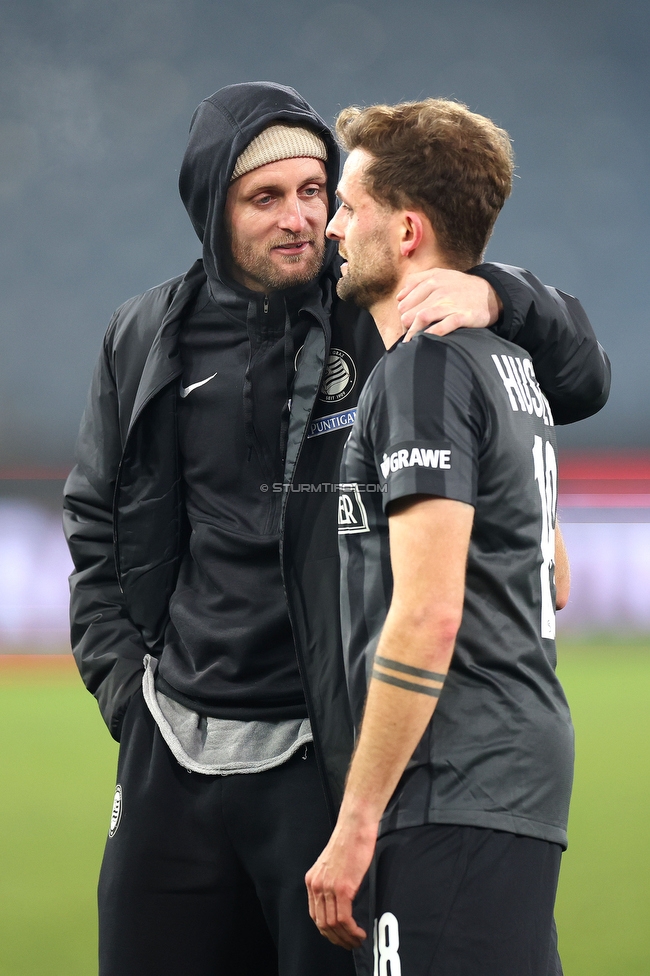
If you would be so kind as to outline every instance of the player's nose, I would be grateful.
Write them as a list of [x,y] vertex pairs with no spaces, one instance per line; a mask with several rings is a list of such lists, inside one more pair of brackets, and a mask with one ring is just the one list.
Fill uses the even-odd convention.
[[338,209],[328,224],[326,230],[326,235],[329,239],[339,241],[343,239],[343,235],[341,214],[341,210]]
[[300,233],[305,227],[305,219],[300,202],[297,197],[285,201],[280,214],[279,223],[281,227],[294,233]]

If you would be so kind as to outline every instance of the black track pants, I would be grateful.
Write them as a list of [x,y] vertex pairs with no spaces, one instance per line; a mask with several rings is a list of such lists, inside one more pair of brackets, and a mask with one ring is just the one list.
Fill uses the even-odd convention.
[[187,772],[173,759],[139,692],[128,708],[123,730],[118,769],[121,803],[119,823],[107,842],[99,886],[100,976],[354,976],[351,954],[326,942],[309,918],[304,875],[323,849],[331,832],[312,746],[302,749],[285,764],[263,773],[222,777]]

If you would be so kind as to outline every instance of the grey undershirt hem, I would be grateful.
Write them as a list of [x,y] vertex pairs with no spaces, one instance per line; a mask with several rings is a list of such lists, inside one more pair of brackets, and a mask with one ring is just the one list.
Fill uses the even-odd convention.
[[248,721],[221,719],[208,716],[202,716],[165,696],[155,688],[155,669],[157,662],[148,655],[144,659],[143,693],[145,701],[168,747],[180,765],[190,771],[211,775],[228,775],[261,772],[278,766],[286,761],[300,748],[313,740],[309,718],[290,719],[278,721]]

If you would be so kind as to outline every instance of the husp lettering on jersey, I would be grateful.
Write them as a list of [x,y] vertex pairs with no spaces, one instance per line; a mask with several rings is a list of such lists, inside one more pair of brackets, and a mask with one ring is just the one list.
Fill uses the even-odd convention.
[[382,475],[386,480],[391,472],[396,472],[403,468],[416,466],[435,469],[451,470],[451,448],[447,446],[440,448],[434,448],[419,442],[407,442],[398,445],[390,454],[384,453],[380,465]]
[[503,355],[492,354],[492,358],[509,398],[510,406],[514,412],[520,411],[543,418],[544,422],[547,426],[554,426],[552,414],[548,403],[538,384],[531,359]]

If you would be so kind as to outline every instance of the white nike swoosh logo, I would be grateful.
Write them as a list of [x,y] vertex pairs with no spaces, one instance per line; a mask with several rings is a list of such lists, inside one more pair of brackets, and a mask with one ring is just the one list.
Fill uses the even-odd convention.
[[204,385],[217,376],[217,371],[211,376],[203,380],[190,385],[186,388],[183,387],[181,381],[180,390],[180,394],[181,398],[185,398],[194,390]]

